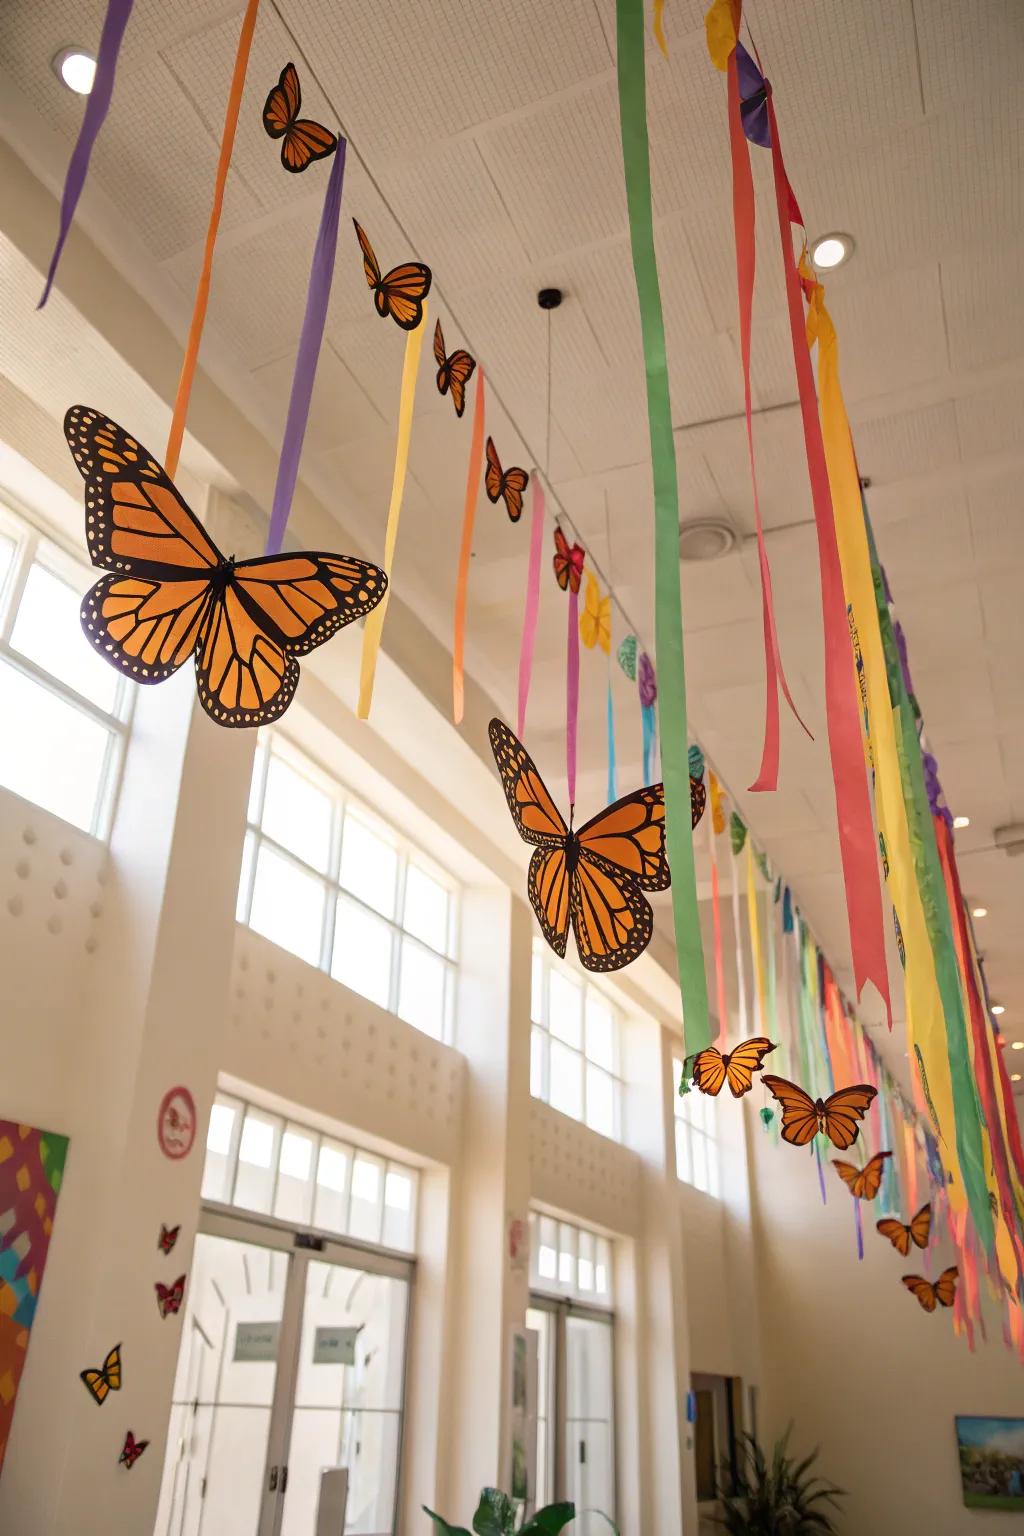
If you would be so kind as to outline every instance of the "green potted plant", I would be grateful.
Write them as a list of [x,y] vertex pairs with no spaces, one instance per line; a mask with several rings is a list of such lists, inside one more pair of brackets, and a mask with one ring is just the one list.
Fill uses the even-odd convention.
[[[517,1524],[519,1517],[519,1507],[506,1493],[494,1488],[483,1488],[478,1507],[472,1519],[472,1532],[477,1536],[556,1536],[576,1518],[575,1504],[569,1502],[551,1504],[539,1510],[521,1525]],[[462,1527],[452,1525],[424,1505],[424,1512],[430,1517],[441,1536],[471,1536],[471,1532]],[[608,1523],[614,1535],[619,1536],[616,1528],[607,1516],[602,1516]]]
[[721,1512],[712,1518],[732,1536],[826,1536],[837,1531],[831,1515],[844,1491],[809,1473],[818,1455],[817,1448],[798,1463],[788,1452],[791,1425],[774,1447],[770,1461],[753,1435],[740,1436],[735,1474],[724,1463],[718,1497]]

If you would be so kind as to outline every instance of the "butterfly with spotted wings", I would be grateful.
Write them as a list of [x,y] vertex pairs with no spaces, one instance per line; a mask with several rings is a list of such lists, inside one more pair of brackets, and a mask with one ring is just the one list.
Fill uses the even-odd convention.
[[926,1202],[907,1224],[893,1218],[885,1218],[876,1222],[876,1229],[881,1235],[889,1240],[902,1257],[906,1257],[910,1251],[911,1243],[921,1249],[927,1249],[930,1240],[931,1220],[931,1204]]
[[881,1151],[873,1156],[862,1169],[843,1160],[834,1160],[833,1165],[854,1198],[871,1200],[875,1199],[879,1192],[885,1163],[892,1155],[891,1151]]
[[424,302],[430,290],[432,275],[430,268],[419,262],[405,263],[383,274],[368,236],[357,221],[352,219],[362,253],[364,273],[368,285],[373,292],[377,313],[383,318],[390,316],[405,331],[414,331],[422,321]]
[[824,1133],[839,1150],[845,1151],[857,1140],[861,1121],[877,1094],[877,1089],[870,1085],[858,1084],[838,1090],[825,1099],[813,1099],[801,1087],[780,1077],[767,1074],[761,1080],[782,1107],[782,1138],[794,1146],[808,1145],[817,1133]]
[[917,1274],[901,1276],[901,1281],[905,1288],[914,1295],[923,1309],[930,1313],[936,1311],[936,1306],[951,1307],[955,1301],[958,1266],[951,1266],[943,1271],[933,1284]]
[[477,363],[465,349],[458,349],[450,355],[446,353],[444,336],[440,320],[436,320],[433,343],[434,356],[438,366],[436,381],[440,395],[450,394],[457,416],[461,418],[465,409],[465,391]]
[[721,1053],[716,1046],[708,1046],[693,1058],[693,1082],[700,1092],[716,1097],[727,1082],[733,1098],[740,1098],[753,1087],[753,1074],[762,1070],[764,1057],[776,1048],[776,1044],[766,1037],[753,1037],[738,1044],[731,1052]]
[[337,135],[313,120],[300,118],[301,94],[297,72],[293,63],[288,63],[280,75],[278,83],[268,94],[262,113],[265,130],[272,139],[282,139],[281,158],[284,168],[293,174],[302,173],[310,164],[334,154],[338,144]]

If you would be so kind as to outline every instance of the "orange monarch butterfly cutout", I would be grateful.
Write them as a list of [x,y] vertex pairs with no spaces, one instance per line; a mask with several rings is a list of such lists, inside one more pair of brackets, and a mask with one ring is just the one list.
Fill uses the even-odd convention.
[[272,139],[282,138],[281,161],[287,171],[300,174],[312,163],[330,156],[337,148],[338,140],[335,134],[315,121],[299,118],[301,95],[297,72],[293,63],[288,63],[282,71],[278,83],[268,94],[262,113],[265,130]]
[[444,337],[441,322],[436,320],[433,344],[434,357],[438,365],[437,386],[440,395],[450,394],[458,418],[464,415],[466,387],[476,367],[476,362],[466,350],[458,349],[450,355],[446,354]]
[[875,1199],[879,1191],[885,1163],[892,1155],[891,1151],[881,1151],[873,1156],[862,1169],[842,1160],[834,1160],[833,1165],[841,1178],[855,1198],[871,1200]]
[[117,1344],[108,1353],[101,1368],[83,1370],[79,1374],[94,1401],[99,1405],[103,1404],[111,1391],[120,1391],[122,1384],[121,1345]]
[[214,721],[228,727],[256,727],[280,717],[291,701],[299,679],[298,658],[377,606],[386,590],[387,578],[378,567],[350,557],[308,552],[238,561],[224,558],[158,463],[138,441],[97,411],[77,405],[67,412],[64,427],[69,447],[85,483],[86,535],[92,564],[110,571],[86,595],[81,606],[82,627],[98,652],[128,678],[147,685],[164,681],[194,655],[199,701]]
[[811,1098],[802,1088],[780,1077],[766,1074],[761,1080],[782,1107],[782,1138],[791,1144],[798,1146],[808,1145],[819,1132],[824,1133],[839,1150],[847,1150],[858,1139],[859,1125],[878,1092],[871,1085],[859,1084],[838,1090],[825,1100]]
[[577,542],[570,547],[560,526],[556,525],[554,534],[556,551],[553,560],[553,567],[559,587],[564,591],[570,588],[573,592],[578,593],[580,588],[585,558],[585,551]]
[[376,310],[382,318],[390,315],[401,328],[407,331],[415,330],[423,318],[423,303],[429,293],[432,277],[430,268],[419,262],[404,263],[383,275],[369,239],[357,220],[353,222],[363,257],[363,265],[367,283],[373,292]]
[[951,1266],[943,1271],[935,1282],[931,1283],[919,1275],[906,1275],[901,1277],[902,1283],[916,1298],[923,1309],[930,1313],[935,1311],[937,1304],[951,1308],[955,1300],[958,1266]]
[[930,1202],[921,1207],[908,1225],[892,1218],[885,1218],[876,1223],[876,1230],[891,1242],[894,1248],[904,1257],[909,1254],[911,1243],[921,1249],[927,1249],[930,1240],[931,1212]]
[[716,1046],[709,1046],[697,1054],[693,1061],[693,1082],[700,1091],[711,1096],[717,1096],[726,1082],[734,1098],[740,1098],[753,1087],[753,1073],[762,1070],[763,1058],[777,1047],[768,1037],[754,1037],[740,1043],[730,1052],[722,1054]]
[[486,446],[487,467],[485,473],[485,488],[489,501],[494,505],[503,498],[508,518],[514,523],[519,520],[523,507],[523,495],[529,482],[529,474],[521,468],[514,467],[503,471],[492,437],[488,436]]
[[576,830],[566,824],[524,746],[506,724],[495,718],[489,725],[490,742],[512,818],[523,840],[535,847],[528,873],[528,895],[545,939],[561,958],[565,955],[571,922],[583,967],[594,972],[615,971],[632,962],[647,947],[653,928],[653,913],[643,891],[668,889],[671,878],[665,853],[664,785],[647,786],[621,799]]

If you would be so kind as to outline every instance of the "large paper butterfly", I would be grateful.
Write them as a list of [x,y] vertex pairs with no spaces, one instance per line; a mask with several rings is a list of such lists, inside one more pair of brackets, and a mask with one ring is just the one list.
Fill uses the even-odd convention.
[[165,1255],[169,1255],[176,1243],[180,1232],[180,1225],[170,1228],[162,1224],[158,1241],[158,1249]]
[[808,1144],[818,1132],[823,1132],[839,1150],[846,1150],[857,1140],[859,1132],[858,1122],[862,1120],[878,1091],[873,1086],[861,1084],[841,1089],[824,1100],[813,1100],[802,1088],[780,1077],[765,1074],[762,1081],[782,1107],[782,1138],[791,1144],[801,1146]]
[[908,1225],[893,1218],[885,1218],[876,1223],[876,1230],[891,1242],[894,1248],[904,1257],[909,1254],[911,1243],[922,1249],[927,1248],[930,1239],[931,1211],[930,1202],[921,1207]]
[[928,1312],[934,1312],[938,1303],[947,1308],[954,1305],[958,1272],[957,1266],[951,1266],[943,1271],[933,1284],[918,1275],[906,1275],[902,1277],[902,1283],[916,1298],[923,1309]]
[[752,1088],[754,1072],[762,1070],[763,1058],[777,1047],[767,1037],[753,1037],[737,1045],[731,1052],[723,1054],[714,1046],[709,1046],[697,1054],[693,1062],[693,1082],[700,1091],[711,1096],[717,1096],[727,1082],[734,1098],[740,1098]]
[[149,1445],[149,1440],[137,1440],[130,1429],[126,1434],[124,1445],[119,1458],[119,1464],[124,1463],[129,1471]]
[[529,481],[529,474],[520,467],[511,467],[508,471],[503,471],[492,437],[488,436],[486,443],[487,466],[485,473],[485,487],[488,498],[493,505],[503,498],[508,517],[514,523],[519,520],[523,507],[523,496]]
[[874,1200],[879,1192],[885,1161],[892,1156],[891,1151],[881,1151],[873,1156],[862,1169],[842,1160],[835,1160],[833,1166],[854,1197],[859,1199]]
[[183,1299],[186,1280],[186,1274],[181,1274],[171,1287],[166,1286],[159,1282],[155,1284],[158,1308],[162,1319],[166,1319],[170,1315],[178,1313]]
[[286,170],[293,173],[303,172],[312,162],[328,157],[336,150],[338,142],[337,136],[315,121],[299,118],[301,95],[298,77],[294,64],[288,63],[280,75],[278,84],[269,92],[263,110],[263,121],[267,134],[274,139],[282,138],[281,159]]
[[466,387],[476,367],[475,361],[467,351],[459,348],[449,356],[446,352],[443,332],[440,320],[435,325],[433,348],[435,359],[438,365],[437,384],[439,392],[443,395],[449,392],[457,415],[461,419],[465,409],[465,395]]
[[374,293],[375,306],[380,317],[391,316],[400,327],[407,331],[415,330],[422,320],[423,304],[431,286],[432,276],[430,268],[419,262],[406,263],[393,269],[383,276],[369,239],[357,221],[353,221],[363,256],[364,271],[368,285]]
[[194,654],[199,701],[218,724],[233,727],[260,726],[280,717],[292,699],[300,676],[297,659],[379,604],[388,582],[380,568],[351,557],[308,552],[237,561],[224,558],[158,463],[139,442],[99,412],[77,405],[65,417],[65,436],[85,483],[86,532],[92,564],[112,571],[93,587],[80,606],[84,631],[100,654],[132,680],[148,685],[164,681]]
[[110,1391],[120,1391],[122,1384],[121,1344],[113,1346],[100,1369],[87,1369],[80,1372],[80,1377],[96,1403],[102,1406]]
[[565,955],[571,921],[582,963],[591,972],[613,971],[630,963],[646,948],[653,930],[653,913],[642,892],[669,888],[670,874],[665,854],[664,785],[648,786],[617,801],[576,831],[565,823],[524,746],[503,722],[493,718],[489,727],[490,742],[513,821],[524,841],[535,846],[528,873],[528,895],[546,940],[560,957]]
[[556,525],[555,532],[555,554],[553,558],[554,571],[559,587],[564,591],[570,588],[575,594],[579,592],[585,559],[585,551],[580,545],[575,543],[570,547],[560,527]]

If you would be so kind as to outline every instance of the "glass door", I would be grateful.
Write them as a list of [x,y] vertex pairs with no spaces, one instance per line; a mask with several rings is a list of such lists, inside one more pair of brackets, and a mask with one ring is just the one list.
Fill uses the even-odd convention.
[[527,1327],[538,1333],[539,1379],[538,1383],[537,1504],[572,1499],[579,1512],[573,1528],[583,1536],[608,1536],[602,1514],[614,1519],[615,1490],[613,1314],[566,1300],[533,1295],[526,1317]]

